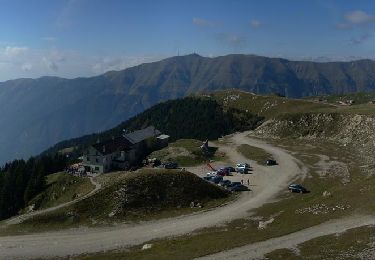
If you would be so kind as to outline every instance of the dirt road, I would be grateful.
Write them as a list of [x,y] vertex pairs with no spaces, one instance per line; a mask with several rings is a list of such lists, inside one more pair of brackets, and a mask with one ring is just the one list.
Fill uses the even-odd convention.
[[59,209],[74,204],[87,198],[93,195],[100,190],[101,186],[101,184],[97,183],[93,177],[89,177],[90,181],[95,187],[92,191],[83,196],[68,202],[58,205],[54,207],[47,208],[47,209],[30,212],[25,214],[14,217],[4,221],[4,222],[0,224],[4,225],[7,225],[18,224],[31,217],[32,217]]
[[283,236],[252,244],[226,251],[200,258],[200,260],[206,260],[213,259],[217,260],[236,259],[261,259],[266,254],[275,250],[285,248],[295,248],[297,245],[315,238],[322,236],[345,232],[346,230],[363,226],[371,225],[375,225],[375,216],[352,216],[346,218],[338,219],[326,222],[316,226]]
[[237,145],[244,143],[262,148],[271,154],[280,164],[272,167],[259,166],[253,163],[254,172],[251,176],[252,182],[256,186],[251,186],[252,191],[243,192],[237,200],[227,205],[210,210],[174,218],[129,225],[122,224],[114,227],[98,228],[84,228],[54,232],[17,236],[0,237],[0,255],[5,258],[26,257],[30,258],[64,256],[89,252],[95,252],[140,244],[153,239],[175,236],[186,234],[198,229],[216,225],[248,215],[250,210],[254,209],[275,198],[278,193],[286,189],[288,183],[302,172],[296,159],[284,150],[255,139],[245,137],[249,133],[239,133],[229,137],[232,144],[221,146],[233,162],[248,161],[240,154],[236,150]]

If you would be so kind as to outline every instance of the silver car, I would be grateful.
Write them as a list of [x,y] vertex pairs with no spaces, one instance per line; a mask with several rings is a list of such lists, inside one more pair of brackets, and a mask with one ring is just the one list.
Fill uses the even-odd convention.
[[247,163],[238,163],[240,164],[236,164],[235,170],[238,172],[243,172],[250,169],[250,165]]

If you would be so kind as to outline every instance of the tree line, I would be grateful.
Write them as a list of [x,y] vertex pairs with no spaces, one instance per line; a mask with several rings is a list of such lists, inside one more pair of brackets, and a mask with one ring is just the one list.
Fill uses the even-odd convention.
[[116,127],[101,133],[93,134],[60,142],[46,151],[45,154],[53,154],[64,148],[73,147],[72,157],[76,157],[80,155],[85,148],[99,140],[103,141],[112,137],[121,135],[124,129],[128,131],[134,131],[153,125],[162,132],[169,135],[171,142],[183,138],[190,138],[202,140],[210,139],[211,140],[216,139],[224,135],[239,131],[251,130],[257,127],[262,121],[264,117],[233,108],[224,109],[222,105],[210,98],[187,97],[186,98],[167,101],[156,105],[120,124]]
[[0,168],[0,220],[5,219],[17,214],[19,210],[27,206],[31,199],[46,188],[46,176],[59,171],[64,170],[68,163],[68,157],[58,154],[53,155],[55,156],[46,156],[46,155],[35,158],[33,157],[27,160],[15,160],[6,164]]

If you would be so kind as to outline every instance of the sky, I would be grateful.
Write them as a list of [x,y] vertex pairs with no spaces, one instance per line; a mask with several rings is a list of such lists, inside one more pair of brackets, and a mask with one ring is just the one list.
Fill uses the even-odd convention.
[[251,54],[300,60],[330,61],[334,60],[375,59],[375,1],[371,0],[247,0],[202,0],[198,1],[158,0],[27,0],[0,0],[0,81],[18,78],[34,78],[42,76],[57,76],[69,78],[98,75],[110,70],[119,70],[146,62],[150,62],[173,56],[197,53],[203,56],[212,57],[235,53]]

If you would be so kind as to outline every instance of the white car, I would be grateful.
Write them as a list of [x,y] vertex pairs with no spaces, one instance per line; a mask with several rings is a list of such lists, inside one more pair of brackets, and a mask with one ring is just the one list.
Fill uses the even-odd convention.
[[209,172],[208,171],[207,176],[216,176],[216,171],[211,171],[213,172]]
[[247,163],[238,163],[240,164],[236,164],[235,170],[238,172],[241,171],[248,170],[250,169],[250,165]]

